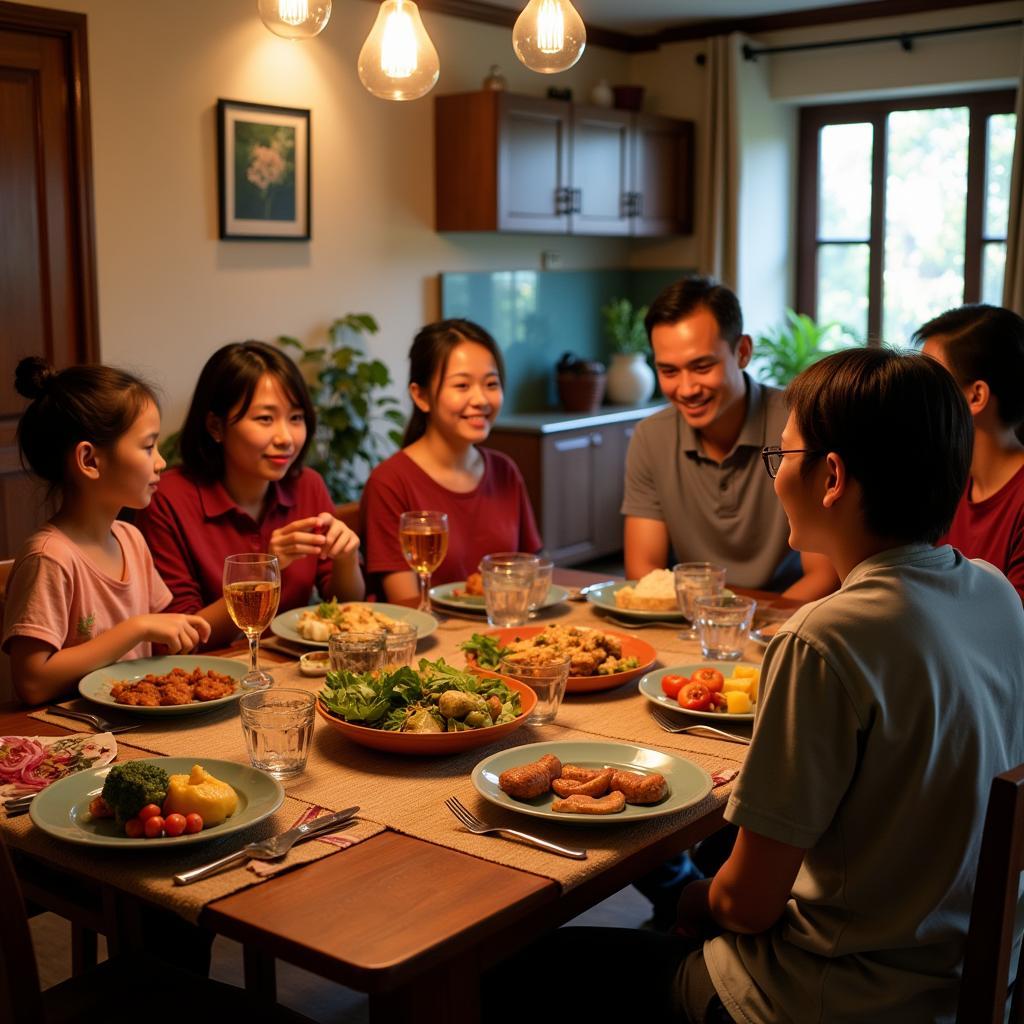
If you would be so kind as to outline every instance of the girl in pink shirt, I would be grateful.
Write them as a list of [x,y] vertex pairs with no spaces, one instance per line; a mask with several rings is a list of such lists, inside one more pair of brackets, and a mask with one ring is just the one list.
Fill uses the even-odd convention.
[[14,383],[19,393],[32,400],[20,419],[17,434],[22,461],[61,498],[58,513],[22,547],[9,576],[4,607],[2,649],[10,655],[15,688],[21,700],[34,705],[66,695],[84,674],[125,657],[146,657],[155,642],[171,653],[186,652],[207,639],[210,625],[197,615],[159,614],[172,598],[155,570],[147,547],[137,529],[115,519],[122,508],[143,509],[150,501],[165,463],[156,447],[161,415],[150,387],[122,371],[97,365],[75,366],[57,372],[34,356],[19,362]]

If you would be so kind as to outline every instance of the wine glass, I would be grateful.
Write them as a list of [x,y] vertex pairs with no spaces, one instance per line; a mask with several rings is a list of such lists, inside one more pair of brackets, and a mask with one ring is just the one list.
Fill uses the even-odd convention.
[[448,516],[443,512],[418,510],[401,513],[399,536],[403,556],[418,578],[420,591],[419,610],[429,612],[431,608],[429,595],[430,577],[445,559],[448,546]]
[[250,651],[250,670],[239,682],[242,690],[259,690],[273,685],[272,677],[258,668],[258,650],[259,638],[276,614],[280,599],[281,581],[278,557],[259,553],[241,553],[227,556],[224,564],[223,591],[227,609],[231,618],[248,639]]

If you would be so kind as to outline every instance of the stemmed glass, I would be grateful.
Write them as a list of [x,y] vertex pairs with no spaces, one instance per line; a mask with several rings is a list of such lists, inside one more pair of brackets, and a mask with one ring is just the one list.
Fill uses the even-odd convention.
[[242,690],[259,690],[273,685],[273,677],[259,669],[258,660],[259,638],[276,614],[280,599],[281,583],[280,569],[277,557],[258,553],[241,553],[227,556],[224,564],[223,591],[227,609],[231,618],[248,639],[250,651],[250,671],[239,681]]
[[399,535],[403,556],[418,578],[420,593],[419,610],[429,612],[431,608],[429,594],[431,574],[441,565],[447,553],[449,532],[447,514],[435,511],[415,510],[401,513]]

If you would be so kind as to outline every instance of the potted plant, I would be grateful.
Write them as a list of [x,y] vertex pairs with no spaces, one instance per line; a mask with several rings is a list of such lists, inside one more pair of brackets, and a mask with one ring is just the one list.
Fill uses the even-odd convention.
[[636,308],[628,298],[616,298],[601,308],[601,312],[612,355],[611,366],[608,373],[607,388],[608,397],[613,403],[632,405],[641,403],[649,399],[655,387],[655,375],[647,361],[649,346],[644,322],[647,312],[647,306]]
[[835,330],[839,325],[834,322],[819,324],[809,316],[786,309],[786,323],[757,337],[754,349],[754,368],[759,378],[782,388],[806,368],[832,352],[849,347],[851,340],[848,332]]

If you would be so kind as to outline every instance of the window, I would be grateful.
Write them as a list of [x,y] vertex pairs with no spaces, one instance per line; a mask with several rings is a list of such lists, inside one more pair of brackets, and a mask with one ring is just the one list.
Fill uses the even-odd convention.
[[879,339],[905,345],[916,328],[935,315],[966,302],[1001,303],[1008,219],[1010,175],[1015,128],[1013,91],[805,108],[801,111],[797,306],[821,322],[833,322],[856,340]]

